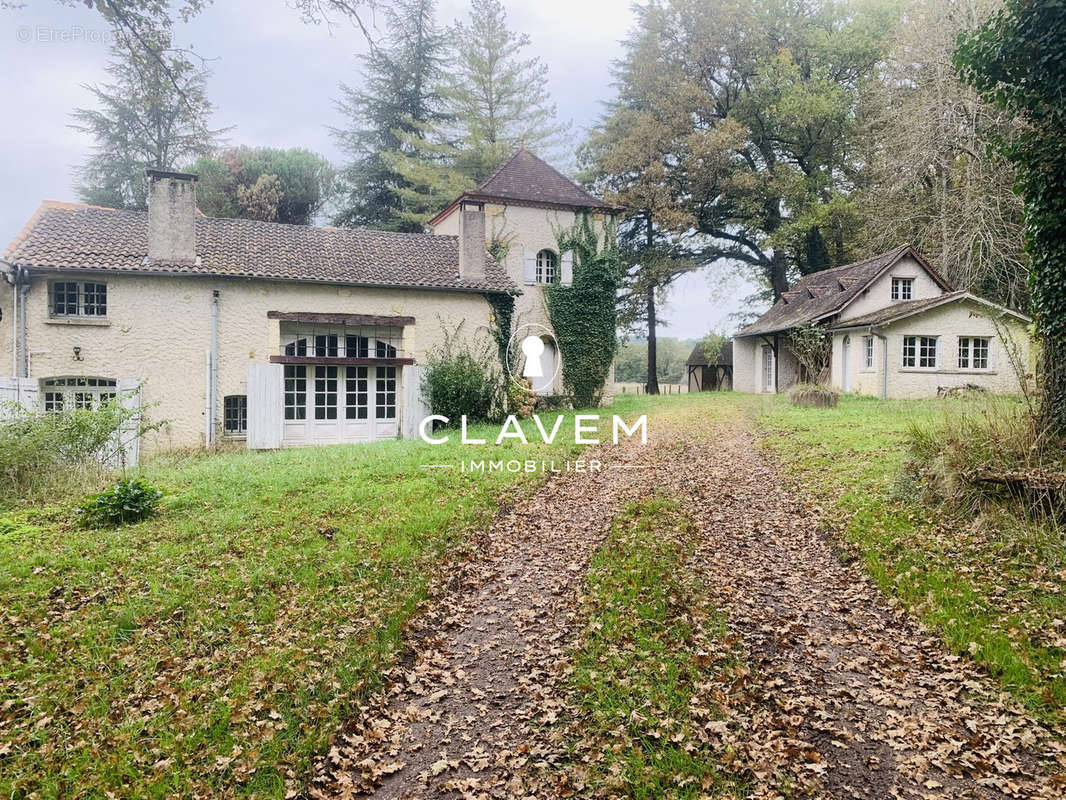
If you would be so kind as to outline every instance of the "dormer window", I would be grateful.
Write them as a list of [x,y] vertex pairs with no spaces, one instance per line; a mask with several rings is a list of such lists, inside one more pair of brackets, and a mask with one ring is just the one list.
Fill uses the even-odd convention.
[[537,284],[551,284],[555,282],[557,273],[558,256],[555,252],[549,249],[543,249],[537,253],[536,260],[536,270],[535,275]]
[[891,281],[891,298],[893,301],[904,300],[911,300],[913,297],[913,290],[914,278],[909,278],[893,277]]

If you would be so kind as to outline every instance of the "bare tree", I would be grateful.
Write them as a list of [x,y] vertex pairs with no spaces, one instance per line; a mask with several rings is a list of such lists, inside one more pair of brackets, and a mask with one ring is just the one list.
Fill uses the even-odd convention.
[[864,99],[870,167],[859,206],[865,213],[865,246],[871,254],[909,242],[927,255],[956,288],[974,290],[1013,307],[1024,307],[1028,300],[1027,262],[1023,252],[1022,202],[1013,192],[1014,176],[1011,166],[988,146],[997,137],[1012,137],[1016,124],[1003,112],[983,102],[974,90],[961,82],[951,63],[959,32],[974,28],[1000,4],[997,0],[910,0],[897,36],[879,79],[871,83]]

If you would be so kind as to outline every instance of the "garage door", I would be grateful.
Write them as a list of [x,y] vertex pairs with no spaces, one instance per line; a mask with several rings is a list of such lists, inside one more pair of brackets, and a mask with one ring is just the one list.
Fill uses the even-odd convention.
[[284,445],[311,445],[356,442],[395,438],[398,432],[397,390],[400,366],[346,366],[289,364],[285,366],[284,419]]

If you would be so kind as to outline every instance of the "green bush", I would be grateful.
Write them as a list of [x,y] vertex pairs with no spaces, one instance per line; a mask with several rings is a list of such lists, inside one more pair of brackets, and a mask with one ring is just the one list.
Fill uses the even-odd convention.
[[124,466],[126,448],[132,439],[157,426],[147,424],[143,407],[127,407],[117,401],[103,403],[99,409],[74,409],[52,412],[30,411],[17,404],[6,404],[2,410],[7,418],[0,420],[0,505],[9,505],[15,501],[56,491],[68,491],[72,485],[96,481],[109,469]]
[[88,495],[78,508],[79,519],[82,525],[87,527],[116,526],[139,521],[155,513],[163,493],[140,478],[136,478],[118,483],[101,493]]
[[502,380],[494,358],[488,351],[477,353],[465,342],[458,338],[458,327],[454,333],[445,337],[444,344],[428,358],[422,389],[433,413],[448,417],[452,424],[457,425],[464,414],[472,421],[486,421],[498,416],[502,403]]

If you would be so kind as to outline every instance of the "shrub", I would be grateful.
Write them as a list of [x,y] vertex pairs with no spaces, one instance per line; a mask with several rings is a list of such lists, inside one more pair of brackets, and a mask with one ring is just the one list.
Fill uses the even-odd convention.
[[144,407],[128,407],[117,401],[102,404],[98,410],[74,409],[52,412],[30,411],[15,403],[6,404],[2,410],[7,418],[0,420],[0,498],[13,499],[67,488],[72,484],[95,480],[110,468],[124,466],[126,449],[132,439],[157,426],[147,424]]
[[1014,505],[1023,513],[1036,512],[1060,517],[1066,509],[1066,441],[1052,434],[1041,422],[1038,410],[1019,400],[1001,397],[986,397],[955,405],[940,424],[933,426],[912,425],[908,435],[909,459],[905,467],[912,484],[918,486],[925,498],[965,513],[976,513],[991,505]]
[[836,406],[840,397],[840,393],[828,386],[815,384],[801,384],[794,384],[789,390],[788,394],[790,401],[794,405],[816,408],[827,408]]
[[87,496],[78,508],[79,520],[85,527],[117,526],[142,520],[154,514],[163,493],[139,478],[118,483],[104,492]]
[[464,414],[472,421],[493,419],[501,407],[502,381],[494,358],[488,351],[478,352],[472,349],[470,344],[458,338],[461,325],[451,334],[445,336],[444,343],[429,356],[422,386],[423,392],[434,414],[446,416],[456,425]]

